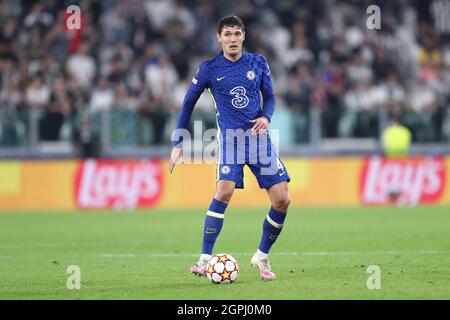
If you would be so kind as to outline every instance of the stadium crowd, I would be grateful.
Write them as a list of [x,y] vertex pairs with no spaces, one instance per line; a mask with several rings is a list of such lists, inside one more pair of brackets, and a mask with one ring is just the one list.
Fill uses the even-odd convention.
[[[51,0],[33,1],[0,0],[0,145],[17,145],[29,129],[29,110],[37,110],[39,139],[49,141],[91,139],[94,126],[86,115],[105,110],[119,112],[113,125],[122,130],[137,130],[137,143],[152,144],[167,143],[185,92],[199,63],[217,54],[219,46],[215,38],[217,20],[222,16],[236,13],[246,24],[245,50],[265,55],[270,64],[277,96],[277,110],[290,113],[295,143],[307,141],[310,110],[317,107],[321,112],[322,135],[326,137],[379,137],[380,112],[397,114],[411,131],[415,142],[448,141],[450,134],[448,126],[450,102],[450,3],[443,0],[356,1],[318,0],[239,0],[218,1],[200,0],[92,0],[70,1]],[[197,105],[195,116],[204,119],[209,126],[215,126],[214,114],[209,97],[204,94]],[[81,30],[68,30],[65,23],[69,15],[65,10],[71,3],[81,6]],[[367,29],[367,6],[377,4],[381,9],[381,30]]]

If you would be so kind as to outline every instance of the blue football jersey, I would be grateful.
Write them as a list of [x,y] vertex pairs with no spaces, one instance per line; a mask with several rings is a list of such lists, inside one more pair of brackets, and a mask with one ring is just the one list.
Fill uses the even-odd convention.
[[[222,52],[212,59],[203,61],[200,65],[185,96],[178,120],[177,129],[186,129],[194,106],[201,94],[207,89],[211,95],[216,111],[218,128],[219,156],[217,171],[217,180],[227,180],[236,181],[236,188],[243,188],[243,167],[247,164],[256,177],[261,188],[266,188],[283,181],[290,181],[290,178],[271,141],[270,137],[267,132],[255,136],[247,134],[254,124],[250,121],[263,116],[270,121],[275,108],[275,100],[269,66],[264,56],[245,52],[235,63],[225,58]],[[173,141],[175,147],[183,141],[177,134]]]
[[211,95],[217,115],[218,128],[222,131],[229,129],[243,129],[244,131],[250,129],[253,125],[250,121],[262,116],[266,116],[270,122],[274,107],[269,105],[265,111],[261,99],[264,98],[264,102],[274,99],[274,95],[270,71],[267,61],[264,56],[250,53],[244,51],[242,57],[238,60],[233,62],[225,58],[222,52],[212,59],[204,61],[201,63],[197,72],[192,81],[195,91],[202,91],[206,88]]

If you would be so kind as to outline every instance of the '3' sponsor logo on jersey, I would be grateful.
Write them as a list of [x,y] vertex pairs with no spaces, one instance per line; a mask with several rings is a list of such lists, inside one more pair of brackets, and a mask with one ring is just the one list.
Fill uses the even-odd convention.
[[249,98],[246,95],[246,90],[245,88],[241,86],[236,86],[238,87],[234,87],[229,93],[235,96],[232,100],[231,102],[234,107],[239,108],[243,108],[247,106],[249,102]]

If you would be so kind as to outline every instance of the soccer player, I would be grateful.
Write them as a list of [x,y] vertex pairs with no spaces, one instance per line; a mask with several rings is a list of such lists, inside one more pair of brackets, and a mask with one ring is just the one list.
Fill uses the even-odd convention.
[[[279,158],[267,132],[275,107],[275,99],[269,67],[265,57],[242,50],[245,37],[245,26],[238,16],[227,16],[218,21],[217,38],[223,50],[212,59],[201,63],[186,94],[178,119],[177,129],[187,129],[193,108],[203,91],[207,89],[211,95],[216,111],[218,130],[217,140],[219,144],[219,159],[217,167],[216,192],[205,217],[202,252],[198,262],[191,267],[191,273],[201,276],[206,275],[207,265],[212,255],[214,244],[222,228],[226,208],[236,188],[243,188],[243,166],[248,165],[258,181],[260,188],[266,189],[271,202],[271,207],[264,221],[262,235],[259,246],[251,259],[251,265],[257,268],[262,280],[276,280],[276,275],[272,272],[268,256],[269,251],[282,230],[290,201],[288,190],[289,175],[283,163]],[[169,163],[169,170],[172,174],[175,164],[181,160],[183,155],[183,146],[182,137],[173,141],[174,145]],[[251,146],[256,140],[256,149]]]

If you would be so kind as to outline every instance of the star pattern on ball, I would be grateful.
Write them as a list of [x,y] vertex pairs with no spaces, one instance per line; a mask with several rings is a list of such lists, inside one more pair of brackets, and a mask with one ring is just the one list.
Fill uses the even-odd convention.
[[230,280],[231,278],[230,279],[231,272],[229,272],[225,270],[222,274],[222,280]]
[[237,279],[239,272],[236,260],[228,254],[218,254],[211,258],[206,269],[206,274],[208,278],[212,283],[219,284],[223,283],[226,284],[233,283]]

